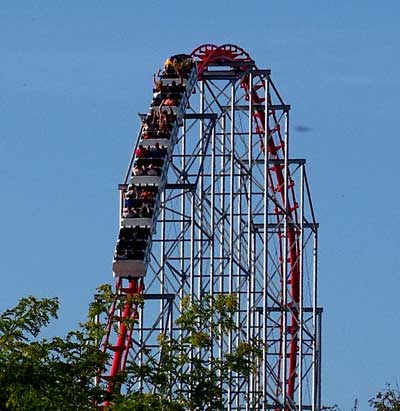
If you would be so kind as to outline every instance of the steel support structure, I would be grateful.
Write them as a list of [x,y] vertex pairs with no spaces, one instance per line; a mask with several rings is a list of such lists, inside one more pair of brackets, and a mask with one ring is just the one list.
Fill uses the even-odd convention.
[[[205,294],[235,294],[240,305],[234,319],[237,329],[221,340],[214,338],[215,348],[213,355],[218,356],[231,352],[242,341],[263,345],[263,353],[249,379],[232,373],[230,383],[224,387],[226,409],[232,411],[281,410],[321,410],[321,325],[322,309],[318,306],[317,267],[318,225],[314,213],[304,159],[291,158],[289,150],[289,106],[283,101],[270,77],[270,70],[259,70],[250,58],[227,58],[232,46],[221,46],[223,57],[208,60],[200,56],[214,53],[213,45],[198,49],[193,55],[199,60],[199,76],[194,95],[185,114],[178,141],[171,155],[168,180],[163,193],[160,216],[153,239],[152,256],[144,282],[144,306],[134,308],[137,324],[126,343],[129,350],[127,361],[142,362],[144,346],[157,357],[158,353],[157,335],[161,332],[179,339],[182,335],[175,322],[180,313],[182,298],[189,295],[193,300],[201,300]],[[137,389],[146,390],[145,383],[138,381]],[[129,291],[129,287],[119,285],[120,290]]]

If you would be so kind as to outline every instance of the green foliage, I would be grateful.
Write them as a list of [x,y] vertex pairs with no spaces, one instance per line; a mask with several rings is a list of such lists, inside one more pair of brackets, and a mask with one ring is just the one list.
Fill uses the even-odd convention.
[[186,411],[181,404],[171,401],[167,400],[163,400],[158,394],[152,394],[132,393],[127,395],[121,396],[117,396],[112,406],[106,410],[119,411]]
[[151,351],[147,350],[142,353],[148,358],[143,365],[131,364],[127,370],[127,380],[128,386],[134,387],[138,376],[142,377],[158,396],[160,403],[170,403],[184,410],[194,410],[215,411],[224,409],[223,396],[228,382],[235,376],[247,376],[257,367],[262,353],[261,346],[256,342],[241,342],[234,351],[228,354],[223,354],[222,358],[216,356],[213,350],[213,338],[229,338],[231,332],[235,331],[236,327],[233,318],[238,306],[236,297],[232,295],[217,295],[216,297],[206,296],[200,301],[191,301],[189,296],[182,300],[182,313],[176,322],[180,330],[181,338],[176,338],[160,334],[158,339],[161,355],[153,357]]
[[[221,357],[215,355],[212,341],[215,337],[226,339],[237,329],[233,319],[238,307],[237,298],[233,295],[205,296],[202,301],[192,301],[189,296],[182,301],[182,314],[177,321],[181,338],[161,334],[158,339],[161,350],[155,352],[144,346],[141,354],[145,360],[141,365],[128,363],[125,374],[118,376],[117,384],[123,384],[128,389],[122,394],[115,392],[111,398],[102,387],[96,386],[94,378],[108,361],[107,356],[98,349],[106,328],[98,319],[107,317],[111,303],[115,305],[116,309],[122,308],[127,302],[140,306],[144,303],[143,296],[137,295],[116,299],[109,285],[98,288],[98,294],[89,307],[88,321],[62,338],[40,339],[39,335],[42,329],[48,326],[51,320],[57,318],[58,299],[37,299],[33,297],[24,298],[16,306],[0,315],[0,410],[27,411],[64,411],[97,410],[96,404],[102,403],[107,396],[110,403],[104,410],[111,411],[192,411],[196,410],[209,411],[224,410],[223,395],[228,382],[236,376],[248,376],[260,362],[261,348],[257,342],[241,342],[234,351]],[[137,392],[137,383],[140,378],[150,387],[150,393]],[[131,320],[125,324],[133,328],[135,320]]]
[[51,318],[57,318],[57,312],[59,305],[58,298],[38,300],[31,296],[30,297],[21,299],[18,305],[11,309],[6,310],[0,317],[0,344],[7,346],[29,340],[31,336],[36,337],[43,326],[47,326]]
[[400,390],[397,388],[395,389],[389,385],[387,385],[386,389],[380,392],[373,398],[369,400],[370,405],[374,410],[379,411],[400,411]]
[[93,339],[85,328],[68,333],[65,338],[56,337],[49,340],[37,338],[42,328],[47,326],[51,319],[57,318],[58,299],[37,299],[33,297],[29,297],[20,300],[17,306],[4,312],[0,317],[0,392],[0,409],[17,411],[44,410],[90,410],[90,399],[99,394],[98,388],[94,386],[93,378],[100,362],[104,361],[104,355],[91,343]]

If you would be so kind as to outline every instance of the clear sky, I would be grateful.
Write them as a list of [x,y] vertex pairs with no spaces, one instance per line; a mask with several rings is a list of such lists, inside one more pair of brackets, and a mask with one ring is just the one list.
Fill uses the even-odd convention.
[[151,98],[152,75],[170,54],[189,51],[203,43],[235,43],[246,49],[262,68],[272,68],[272,76],[287,103],[292,105],[292,125],[304,125],[313,129],[306,133],[292,132],[293,156],[307,158],[314,203],[320,223],[320,304],[324,307],[323,372],[323,399],[326,404],[338,403],[344,410],[350,410],[356,397],[360,400],[360,409],[367,409],[367,400],[387,382],[395,383],[399,375],[400,310],[399,305],[400,276],[399,229],[400,224],[398,104],[400,88],[400,2],[395,0],[311,1],[187,1],[1,0],[0,5],[0,171],[1,190],[0,215],[1,278],[0,309],[13,305],[22,295],[60,296],[62,308],[53,332],[63,333],[84,319],[87,307],[97,285],[113,281],[110,267],[117,228],[118,184],[122,179],[138,129],[138,112],[146,109]]

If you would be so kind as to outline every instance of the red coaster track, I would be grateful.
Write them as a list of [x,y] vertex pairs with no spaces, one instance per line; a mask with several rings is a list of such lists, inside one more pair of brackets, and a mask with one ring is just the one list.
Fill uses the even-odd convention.
[[[290,348],[286,354],[289,359],[289,370],[287,382],[287,397],[293,398],[297,376],[296,372],[297,366],[298,340],[298,312],[300,288],[299,252],[298,233],[294,227],[288,227],[287,239],[290,256],[289,261],[290,269],[287,275],[290,288],[288,295],[291,297],[291,301],[282,302],[282,306],[290,307],[291,313],[290,336]],[[202,74],[210,64],[225,64],[234,63],[236,68],[241,62],[252,62],[250,55],[240,47],[232,44],[227,44],[220,46],[206,44],[195,49],[192,54],[198,62],[198,78],[201,79]],[[299,219],[296,212],[297,206],[293,182],[288,175],[291,197],[285,198],[285,178],[281,167],[271,167],[269,179],[272,190],[280,193],[282,202],[285,206],[285,211],[291,214],[291,220],[296,223]],[[267,147],[271,158],[285,158],[285,146],[280,127],[268,130],[268,138]],[[264,151],[265,145],[265,112],[259,108],[253,111],[253,120],[256,125],[255,129],[260,138],[260,149]],[[265,89],[261,89],[261,97],[254,87],[252,98],[255,104],[265,102]],[[240,84],[247,92],[249,83],[248,77],[244,76]],[[278,124],[274,110],[269,110],[268,115],[272,117],[272,124]],[[283,260],[282,245],[280,251],[280,260]],[[275,211],[278,216],[282,211],[276,208]],[[281,276],[285,275],[281,269]],[[265,84],[260,81],[260,85]],[[282,357],[282,348],[280,354]]]

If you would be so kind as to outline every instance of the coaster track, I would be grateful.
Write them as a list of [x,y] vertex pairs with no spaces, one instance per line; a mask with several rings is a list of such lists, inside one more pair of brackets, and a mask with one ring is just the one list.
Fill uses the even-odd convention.
[[[289,106],[285,104],[270,77],[269,70],[259,70],[249,54],[238,46],[227,44],[220,46],[206,44],[195,49],[190,55],[173,56],[168,60],[155,83],[152,102],[147,114],[142,115],[142,124],[124,182],[120,185],[121,211],[120,228],[113,263],[113,271],[116,278],[115,298],[108,315],[106,334],[102,343],[102,351],[111,353],[112,361],[106,375],[99,376],[99,381],[105,380],[110,393],[117,389],[114,378],[124,371],[129,357],[136,358],[133,333],[140,333],[140,341],[144,342],[144,315],[137,296],[154,299],[154,295],[145,291],[145,278],[154,266],[154,249],[162,249],[156,275],[149,276],[150,286],[161,277],[162,289],[159,318],[163,321],[168,303],[164,299],[197,291],[198,297],[214,290],[214,283],[220,281],[219,292],[237,292],[243,296],[243,314],[239,314],[237,322],[246,331],[248,339],[258,337],[266,346],[262,363],[263,372],[243,389],[243,381],[228,389],[227,409],[277,410],[318,409],[320,402],[320,312],[317,306],[316,285],[316,260],[317,228],[303,162],[289,159]],[[166,286],[168,266],[167,220],[168,189],[178,189],[181,182],[201,193],[192,197],[192,212],[190,222],[192,252],[187,264],[184,250],[180,252],[180,266],[190,274],[182,275],[176,285]],[[221,247],[229,257],[229,265],[214,256],[214,246],[210,247],[203,234],[199,234],[199,246],[195,241],[195,215],[200,216],[200,222],[213,238],[217,236],[214,218],[220,218],[224,225],[219,234]],[[306,246],[311,245],[313,255],[310,298],[306,303],[304,290]],[[187,124],[191,119],[200,123],[200,142],[193,147],[193,154],[188,153]],[[212,274],[202,275],[208,268],[212,271],[230,270],[229,287]],[[188,100],[195,91],[201,95],[200,113],[195,113]],[[240,112],[247,111],[248,127],[235,124],[236,115],[240,120]],[[188,241],[184,235],[185,218],[182,217],[182,232],[176,237],[176,243]],[[241,135],[248,135],[248,149],[245,161],[239,147],[247,145]],[[195,161],[199,163],[191,181],[187,172]],[[222,158],[220,175],[213,173],[218,156]],[[304,381],[312,386],[305,406]],[[236,184],[236,167],[247,175]],[[156,226],[161,220],[161,240],[155,240]],[[126,319],[140,324],[141,330],[126,326]],[[246,269],[237,268],[240,279],[235,279],[236,266],[242,266],[246,255]],[[236,234],[233,223],[237,216],[241,229]],[[176,184],[169,182],[173,171],[178,175]],[[229,86],[216,86],[217,81],[225,81]],[[210,213],[210,228],[203,218]],[[187,207],[182,196],[182,216]],[[247,291],[243,291],[242,282],[248,280]],[[117,307],[121,299],[126,302],[121,310]],[[255,320],[257,310],[262,313],[262,319]],[[226,246],[224,236],[229,237],[230,247]],[[219,134],[223,135],[219,148],[217,140]],[[228,210],[218,217],[219,208]],[[211,174],[206,173],[207,164],[211,165]],[[223,104],[224,100],[231,101],[227,109]],[[224,180],[229,167],[231,178]],[[181,171],[176,165],[179,160],[183,166]],[[199,210],[194,210],[195,200],[199,205]],[[243,206],[242,195],[248,201]],[[205,97],[207,89],[212,97]],[[196,264],[200,274],[195,275]],[[225,130],[229,122],[230,132]],[[177,153],[177,145],[183,149]],[[218,197],[218,189],[224,192]]]

